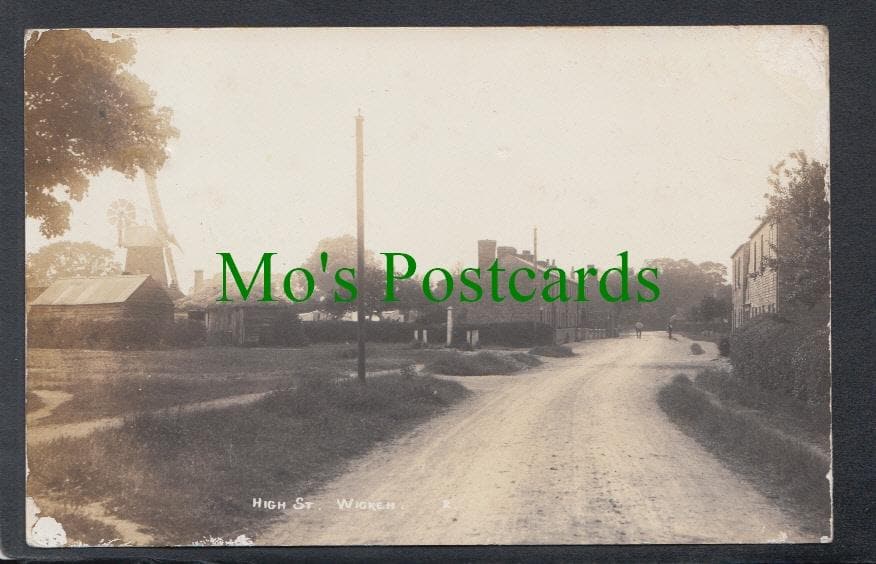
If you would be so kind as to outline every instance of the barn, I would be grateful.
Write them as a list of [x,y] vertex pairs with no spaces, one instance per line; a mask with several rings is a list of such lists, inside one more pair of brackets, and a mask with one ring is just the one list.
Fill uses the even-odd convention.
[[28,342],[31,346],[92,348],[117,347],[139,348],[157,343],[173,322],[174,305],[166,290],[148,274],[57,279],[31,303],[27,314]]

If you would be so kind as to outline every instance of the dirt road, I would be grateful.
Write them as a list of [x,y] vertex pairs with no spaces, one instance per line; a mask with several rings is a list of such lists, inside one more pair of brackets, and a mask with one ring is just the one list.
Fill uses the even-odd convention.
[[[705,343],[706,355],[690,356],[688,339],[669,341],[663,333],[646,333],[641,341],[630,337],[580,343],[577,358],[551,360],[548,365],[519,375],[457,378],[477,393],[442,416],[350,463],[351,470],[303,501],[315,503],[310,509],[294,510],[290,499],[282,519],[255,540],[257,544],[300,545],[371,544],[460,544],[753,543],[773,541],[819,541],[802,534],[790,517],[674,426],[655,403],[656,391],[677,373],[715,362],[715,346]],[[342,500],[355,500],[353,508],[339,508]]]

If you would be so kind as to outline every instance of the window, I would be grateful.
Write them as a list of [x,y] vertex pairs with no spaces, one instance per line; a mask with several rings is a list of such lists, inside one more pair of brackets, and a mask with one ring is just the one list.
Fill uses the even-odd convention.
[[764,242],[764,236],[762,232],[760,236],[761,248],[761,254],[760,269],[762,272],[765,268],[765,264],[764,249],[765,251]]
[[757,256],[757,242],[753,240],[753,252],[752,269],[751,267],[752,272],[756,272]]

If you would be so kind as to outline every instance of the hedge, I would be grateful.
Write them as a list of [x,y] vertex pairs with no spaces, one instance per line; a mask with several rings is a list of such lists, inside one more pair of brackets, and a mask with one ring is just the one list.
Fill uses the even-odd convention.
[[[478,329],[480,345],[493,346],[503,346],[517,348],[529,348],[541,345],[554,345],[554,330],[550,325],[534,322],[497,322],[493,323],[468,324],[462,323],[454,325],[452,345],[462,345],[466,343],[466,331]],[[446,324],[435,324],[431,325],[419,325],[414,327],[415,329],[427,329],[430,343],[444,343],[446,339]]]
[[730,342],[730,359],[737,377],[744,382],[772,392],[785,394],[814,405],[825,405],[829,402],[830,374],[829,329],[821,324],[803,321],[790,321],[775,314],[765,314],[751,320],[732,335]]
[[30,347],[105,349],[139,349],[156,347],[169,330],[169,324],[155,320],[141,319],[134,320],[126,319],[93,320],[72,318],[48,320],[29,318],[27,324],[27,342]]
[[[466,331],[478,328],[480,345],[502,346],[526,348],[541,345],[553,344],[554,330],[548,325],[531,322],[506,322],[502,323],[472,324],[454,324],[452,344],[457,345],[466,343]],[[366,323],[366,340],[370,342],[385,342],[408,343],[412,341],[415,330],[419,331],[428,330],[429,344],[443,344],[446,339],[446,324],[423,324],[380,321]],[[307,340],[312,343],[327,342],[352,342],[357,340],[357,323],[353,321],[326,320],[302,323],[302,330]]]
[[[302,330],[307,340],[312,343],[326,342],[333,343],[353,342],[357,340],[357,321],[326,320],[322,321],[306,322],[302,323]],[[366,324],[366,341],[371,342],[410,342],[413,338],[414,325],[405,323],[382,321],[374,322],[369,320]]]

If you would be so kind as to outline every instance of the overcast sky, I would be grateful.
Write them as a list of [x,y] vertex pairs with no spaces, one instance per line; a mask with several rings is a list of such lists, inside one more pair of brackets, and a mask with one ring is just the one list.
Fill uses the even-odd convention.
[[[167,219],[184,252],[175,256],[183,290],[191,286],[193,269],[219,272],[218,251],[231,251],[241,267],[250,271],[262,252],[277,251],[276,264],[284,270],[302,263],[323,237],[355,233],[354,117],[360,107],[365,119],[366,173],[366,245],[375,251],[407,251],[418,260],[420,274],[431,266],[475,265],[477,239],[490,238],[519,249],[531,249],[532,227],[539,226],[539,258],[555,258],[559,266],[613,266],[617,252],[628,249],[633,265],[662,256],[724,262],[753,229],[764,209],[769,167],[792,150],[802,149],[822,161],[828,156],[827,31],[816,27],[707,28],[289,29],[111,30],[136,39],[138,52],[131,70],[155,89],[158,104],[171,107],[181,136],[172,142],[172,156],[157,177]],[[150,218],[144,182],[109,171],[93,179],[87,197],[74,208],[68,240],[88,240],[114,248],[117,234],[105,217],[109,203],[120,197],[136,203],[139,219]],[[29,251],[46,244],[32,219],[26,223]]]

